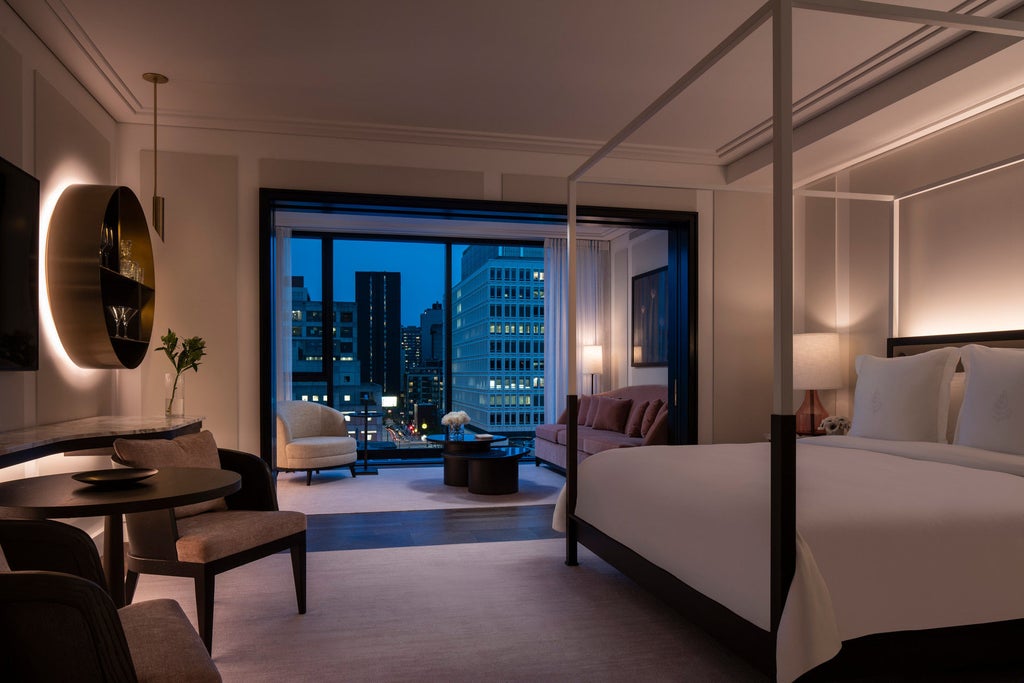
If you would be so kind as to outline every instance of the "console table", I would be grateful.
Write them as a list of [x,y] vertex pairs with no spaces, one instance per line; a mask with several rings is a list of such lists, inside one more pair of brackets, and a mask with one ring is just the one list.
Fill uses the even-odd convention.
[[186,416],[170,417],[97,416],[0,432],[0,468],[24,463],[38,458],[57,453],[111,447],[116,438],[173,438],[183,434],[200,432],[203,417]]

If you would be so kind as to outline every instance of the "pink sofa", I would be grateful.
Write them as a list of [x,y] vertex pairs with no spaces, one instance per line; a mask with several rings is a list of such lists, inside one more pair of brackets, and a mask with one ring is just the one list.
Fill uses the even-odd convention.
[[[666,444],[668,439],[667,408],[667,387],[662,385],[638,385],[617,389],[592,396],[581,396],[578,425],[577,452],[578,462],[599,451],[617,448]],[[566,442],[567,430],[564,411],[557,423],[538,425],[533,448],[536,458],[564,469],[566,464]]]

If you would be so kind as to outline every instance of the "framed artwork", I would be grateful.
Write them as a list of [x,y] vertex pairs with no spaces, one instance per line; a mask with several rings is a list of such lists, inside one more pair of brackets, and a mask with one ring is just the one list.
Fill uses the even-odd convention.
[[667,266],[635,276],[632,280],[632,350],[631,365],[635,367],[650,366],[664,366],[668,365],[667,276]]

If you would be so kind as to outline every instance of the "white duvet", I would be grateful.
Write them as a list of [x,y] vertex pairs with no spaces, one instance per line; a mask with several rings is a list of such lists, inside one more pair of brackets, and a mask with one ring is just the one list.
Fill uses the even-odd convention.
[[[820,437],[797,442],[797,570],[782,618],[777,652],[779,681],[788,681],[836,655],[843,641],[868,634],[1024,618],[1024,457],[943,444],[882,441],[849,437]],[[757,626],[769,630],[769,443],[702,446],[659,446],[607,451],[591,456],[580,466],[577,516]],[[565,519],[561,500],[555,514],[556,525]]]

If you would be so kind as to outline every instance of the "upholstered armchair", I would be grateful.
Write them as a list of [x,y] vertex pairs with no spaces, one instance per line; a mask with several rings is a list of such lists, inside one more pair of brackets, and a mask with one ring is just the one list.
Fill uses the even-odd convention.
[[152,574],[192,577],[195,583],[199,632],[208,651],[212,651],[213,617],[215,575],[286,549],[290,551],[299,614],[306,612],[306,516],[300,512],[279,510],[272,476],[267,464],[252,454],[218,448],[209,430],[168,440],[115,440],[115,460],[126,465],[149,468],[174,467],[206,467],[227,469],[240,473],[242,480],[241,489],[228,497],[167,510],[126,514],[130,548],[127,555],[126,598],[131,602],[140,574]]
[[282,401],[277,404],[277,459],[276,469],[280,471],[305,471],[307,487],[311,482],[313,472],[347,465],[353,477],[356,477],[357,441],[348,435],[347,425],[343,414],[325,405],[303,401]]
[[0,657],[5,681],[145,681],[170,682],[183,681],[212,682],[222,680],[202,641],[177,602],[167,599],[151,600],[117,609],[105,589],[105,581],[94,541],[82,530],[65,524],[44,520],[1,520],[0,525],[0,547],[11,571],[0,571]]

